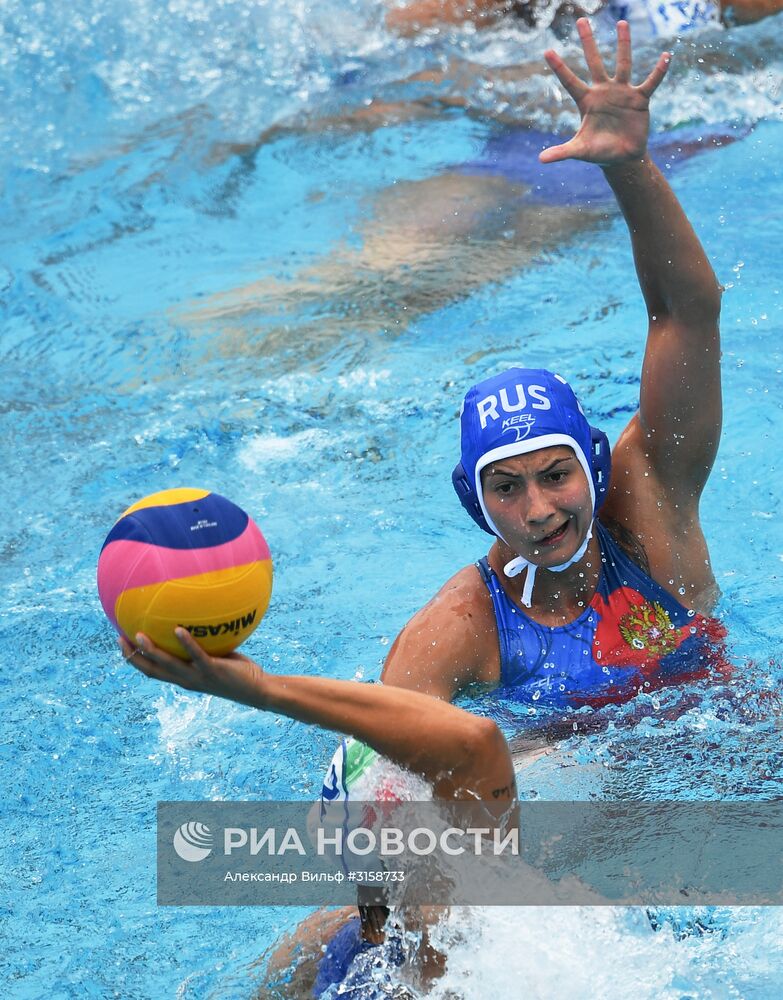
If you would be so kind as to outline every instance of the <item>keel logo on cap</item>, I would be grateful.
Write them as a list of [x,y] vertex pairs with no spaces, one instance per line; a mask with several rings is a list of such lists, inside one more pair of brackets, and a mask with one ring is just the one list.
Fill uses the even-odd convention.
[[[476,405],[480,423],[481,429],[486,429],[489,420],[497,421],[501,419],[501,415],[498,411],[499,405],[504,414],[513,414],[528,408],[545,411],[551,409],[551,403],[547,395],[547,387],[533,384],[527,386],[518,383],[509,389],[505,387],[500,387],[497,395],[491,394],[480,400]],[[511,399],[510,395],[515,395],[516,399]]]
[[536,421],[533,415],[526,413],[512,416],[503,421],[502,428],[502,434],[515,434],[514,443],[518,443],[526,439]]

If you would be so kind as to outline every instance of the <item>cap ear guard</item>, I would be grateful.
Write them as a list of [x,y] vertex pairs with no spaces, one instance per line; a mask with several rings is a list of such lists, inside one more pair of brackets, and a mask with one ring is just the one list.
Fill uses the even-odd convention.
[[607,436],[603,431],[591,426],[591,448],[590,463],[595,493],[595,514],[599,510],[608,495],[611,473],[611,450]]
[[463,507],[476,524],[494,537],[495,533],[490,527],[483,514],[474,486],[466,474],[461,461],[455,467],[452,473],[452,483],[456,493]]

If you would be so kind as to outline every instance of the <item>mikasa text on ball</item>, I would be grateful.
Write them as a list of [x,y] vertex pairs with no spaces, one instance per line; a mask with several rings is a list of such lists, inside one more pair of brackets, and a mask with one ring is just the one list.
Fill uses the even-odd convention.
[[102,548],[98,564],[98,589],[103,608],[116,629],[133,643],[137,632],[144,632],[159,647],[181,657],[185,653],[173,633],[175,626],[185,627],[211,655],[225,655],[245,640],[259,623],[268,606],[272,587],[272,564],[269,548],[259,528],[243,510],[220,495],[201,489],[182,488],[163,491],[144,498],[127,509],[112,528]]

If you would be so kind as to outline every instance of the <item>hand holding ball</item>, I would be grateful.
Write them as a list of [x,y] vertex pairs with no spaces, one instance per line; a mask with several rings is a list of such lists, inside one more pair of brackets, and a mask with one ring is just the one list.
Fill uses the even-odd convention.
[[223,497],[204,490],[184,488],[163,491],[147,497],[127,509],[113,527],[102,548],[98,564],[98,590],[103,609],[118,632],[133,642],[136,634],[143,631],[158,647],[181,658],[185,652],[172,632],[177,625],[186,628],[209,654],[222,657],[240,645],[256,628],[267,609],[271,595],[273,570],[269,547],[257,526],[243,510]]

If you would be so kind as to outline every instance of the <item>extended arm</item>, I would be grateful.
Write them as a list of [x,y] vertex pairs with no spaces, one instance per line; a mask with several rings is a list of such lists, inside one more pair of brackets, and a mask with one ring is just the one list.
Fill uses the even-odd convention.
[[511,801],[515,797],[513,770],[506,742],[494,723],[418,692],[355,682],[297,676],[276,676],[265,673],[256,663],[237,653],[219,659],[207,655],[185,629],[176,629],[177,638],[192,659],[188,662],[163,652],[143,636],[137,636],[138,650],[121,638],[120,644],[125,657],[140,671],[150,677],[313,724],[355,736],[391,760],[422,775],[433,784],[437,795],[448,798],[474,798]]
[[698,610],[707,612],[715,598],[715,586],[698,514],[699,498],[711,468],[719,440],[721,417],[718,320],[721,292],[705,253],[668,184],[647,156],[650,98],[666,74],[670,58],[666,52],[640,86],[630,84],[631,62],[630,37],[627,22],[617,22],[618,43],[615,76],[609,77],[585,18],[577,23],[593,85],[581,81],[554,52],[546,53],[547,61],[580,110],[582,121],[574,139],[541,153],[543,163],[573,157],[601,165],[629,226],[638,278],[647,306],[649,327],[640,388],[640,407],[615,446],[610,494],[602,512],[630,529],[645,546],[653,579]]
[[573,157],[601,165],[623,211],[631,236],[638,279],[648,308],[649,330],[642,376],[639,413],[627,430],[618,458],[628,446],[645,456],[664,489],[673,490],[672,502],[695,506],[714,459],[720,431],[721,413],[718,324],[721,292],[706,255],[669,185],[646,154],[649,125],[648,101],[666,73],[670,57],[665,52],[652,72],[638,88],[630,84],[631,58],[629,26],[624,21],[617,24],[618,44],[615,77],[609,78],[586,19],[579,20],[578,28],[593,81],[592,87],[580,80],[553,51],[546,54],[549,64],[578,105],[583,120],[573,140],[541,154],[544,162]]
[[628,434],[639,439],[661,484],[675,493],[678,505],[694,508],[712,466],[720,437],[721,419],[720,354],[719,333],[720,289],[704,250],[667,182],[650,159],[604,168],[628,224],[637,273],[647,307],[649,326],[641,379],[638,429],[633,421]]

